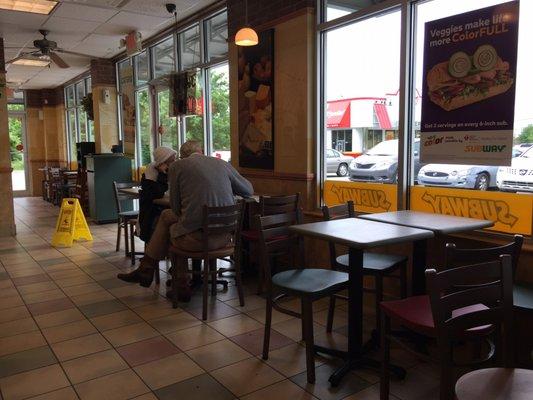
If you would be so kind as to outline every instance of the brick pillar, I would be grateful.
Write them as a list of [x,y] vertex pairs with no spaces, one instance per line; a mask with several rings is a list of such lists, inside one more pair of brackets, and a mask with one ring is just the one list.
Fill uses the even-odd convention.
[[8,123],[6,83],[6,76],[4,52],[4,43],[3,38],[0,38],[0,204],[3,204],[0,208],[0,236],[14,236],[16,233],[16,229],[14,217],[13,194],[12,185],[10,147]]
[[112,145],[118,144],[118,136],[119,128],[117,114],[117,96],[115,74],[115,67],[112,61],[100,59],[98,60],[91,60],[91,75],[94,118],[94,130],[96,151],[100,153],[110,153]]

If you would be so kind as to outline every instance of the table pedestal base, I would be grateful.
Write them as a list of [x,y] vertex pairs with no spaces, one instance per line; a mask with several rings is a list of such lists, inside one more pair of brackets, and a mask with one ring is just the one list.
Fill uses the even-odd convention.
[[[338,350],[316,345],[314,347],[315,352],[329,355],[335,357],[340,358],[344,360],[343,365],[340,367],[330,376],[329,381],[333,387],[338,386],[344,376],[350,371],[354,369],[368,368],[380,371],[381,366],[381,362],[377,360],[365,356],[361,356],[356,358],[350,358],[347,351]],[[389,365],[389,371],[402,380],[406,377],[406,371],[404,368],[394,365]]]

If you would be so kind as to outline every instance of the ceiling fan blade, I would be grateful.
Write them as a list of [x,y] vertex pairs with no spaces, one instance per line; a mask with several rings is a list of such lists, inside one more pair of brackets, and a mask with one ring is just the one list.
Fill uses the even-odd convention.
[[30,55],[41,52],[38,50],[35,51],[23,53],[16,57],[8,61],[6,61],[6,64],[10,64],[29,55]]
[[54,52],[50,52],[50,59],[60,68],[69,68],[70,66],[58,55]]
[[5,64],[10,64],[24,57],[24,55],[20,55],[12,59],[5,62]]
[[53,51],[57,52],[67,54],[90,58],[96,58],[94,59],[100,58],[95,56],[81,53],[74,52],[58,48]]

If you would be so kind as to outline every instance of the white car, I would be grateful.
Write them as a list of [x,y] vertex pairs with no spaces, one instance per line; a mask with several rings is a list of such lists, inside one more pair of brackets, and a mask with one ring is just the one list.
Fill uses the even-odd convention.
[[496,178],[498,167],[494,166],[468,165],[446,164],[427,164],[420,169],[418,176],[418,183],[422,185],[431,186],[437,186],[463,188],[480,190],[484,191],[496,186]]
[[524,192],[533,192],[533,147],[530,147],[521,155],[512,159],[512,165],[509,167],[500,167],[497,174],[497,186],[502,191],[515,192],[519,191]]

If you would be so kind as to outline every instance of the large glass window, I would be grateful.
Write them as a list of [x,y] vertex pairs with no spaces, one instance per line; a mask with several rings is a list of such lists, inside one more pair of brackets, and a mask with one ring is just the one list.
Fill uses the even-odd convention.
[[171,117],[169,116],[170,94],[169,90],[168,89],[158,92],[157,96],[158,100],[158,113],[159,121],[158,132],[160,136],[160,141],[161,145],[173,148],[173,149],[178,150],[179,146],[177,126],[177,118]]
[[[202,143],[206,153],[228,160],[230,159],[229,96],[229,70],[226,62],[228,49],[227,40],[227,11],[222,11],[198,21],[176,34],[168,37],[146,49],[136,56],[120,61],[117,66],[118,83],[124,66],[133,63],[135,75],[137,128],[137,152],[136,159],[137,167],[148,164],[154,146],[164,145],[177,149],[184,140],[196,140]],[[174,71],[186,71],[197,67],[196,115],[170,117],[170,92],[166,75]],[[177,52],[179,62],[174,59]]]
[[211,18],[206,21],[206,28],[207,54],[209,60],[221,58],[227,55],[228,48],[227,13],[223,12]]
[[88,116],[82,104],[83,100],[92,92],[91,83],[91,77],[80,80],[65,88],[66,122],[67,134],[69,151],[68,152],[69,161],[76,161],[76,143],[90,141],[94,141],[93,134],[94,130],[93,121],[89,120]]
[[156,45],[152,49],[152,53],[154,68],[154,78],[157,78],[161,76],[166,75],[175,70],[175,58],[174,37],[171,37]]
[[146,88],[136,92],[137,129],[139,142],[138,143],[138,159],[139,165],[143,166],[149,164],[151,161],[151,153],[153,148],[152,144],[151,123],[151,110],[149,90]]
[[230,130],[229,87],[229,71],[228,64],[224,64],[210,69],[208,73],[209,77],[210,97],[211,133],[211,137],[212,143],[211,147],[212,155],[229,161],[231,155],[230,142],[231,135]]
[[181,63],[181,69],[184,70],[191,68],[197,65],[201,62],[200,37],[200,25],[196,25],[179,34],[180,57]]
[[[326,33],[326,39],[326,124],[326,130],[324,154],[326,179],[360,182],[383,183],[394,184],[397,178],[398,150],[398,140],[387,140],[386,132],[398,131],[398,91],[399,85],[401,12],[397,10],[383,15],[372,17]],[[345,10],[336,8],[328,9],[328,15],[339,17],[345,14]],[[350,42],[350,51],[346,51],[346,42]],[[388,34],[382,34],[385,26]],[[372,40],[360,40],[363,38],[372,38]]]
[[135,72],[135,82],[136,86],[140,86],[146,84],[150,79],[149,63],[149,59],[147,51],[143,51],[143,52],[133,57]]
[[[513,155],[510,166],[470,165],[429,163],[424,165],[420,161],[421,111],[426,81],[423,73],[425,33],[425,23],[508,2],[504,0],[474,0],[452,1],[444,0],[406,1],[322,0],[325,12],[318,23],[331,22],[318,26],[323,45],[320,50],[326,66],[321,73],[321,95],[325,108],[322,141],[325,145],[323,171],[328,175],[323,185],[324,201],[329,204],[336,204],[352,199],[361,212],[388,211],[401,208],[491,220],[495,223],[493,230],[506,233],[532,235],[533,177],[533,157],[528,155],[533,149],[533,110],[530,105],[529,93],[533,83],[533,77],[528,73],[533,67],[533,59],[530,55],[530,39],[533,35],[533,26],[527,22],[533,17],[533,2],[520,1],[520,27],[515,82],[514,138]],[[481,72],[471,69],[465,78],[445,80],[439,95],[450,96],[446,88],[479,90],[491,85],[492,71]],[[337,177],[344,171],[338,169],[339,158],[348,154],[358,157],[351,161],[347,178]],[[404,51],[408,56],[412,47],[413,63],[400,61],[401,37],[406,38]],[[412,96],[400,113],[400,97],[403,92]],[[406,3],[412,19],[400,15],[399,5]],[[405,185],[367,183],[372,182],[395,182],[409,177]],[[340,51],[340,45],[350,42],[350,51]],[[398,171],[398,162],[408,165],[405,171]],[[501,59],[501,71],[506,71],[505,60]],[[402,29],[399,23],[402,19],[407,22]]]

